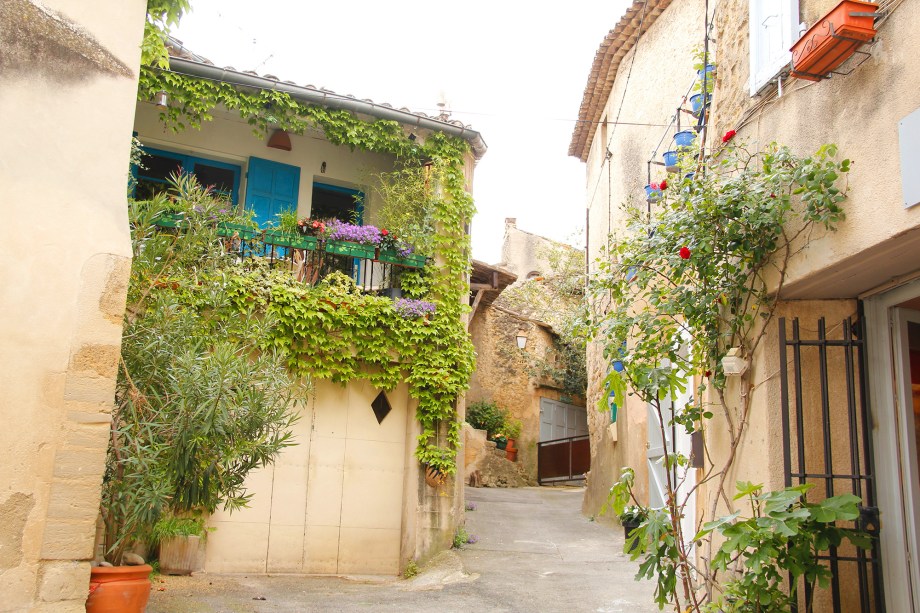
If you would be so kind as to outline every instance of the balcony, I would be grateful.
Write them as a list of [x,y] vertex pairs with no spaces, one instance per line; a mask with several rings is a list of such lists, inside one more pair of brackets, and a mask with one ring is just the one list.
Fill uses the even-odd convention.
[[[259,229],[249,226],[222,222],[217,224],[216,231],[226,253],[240,259],[255,257],[266,258],[271,268],[287,268],[297,280],[312,287],[334,272],[341,272],[351,277],[361,291],[392,297],[401,297],[401,277],[408,271],[424,268],[426,261],[426,256],[414,254],[402,254],[375,246],[343,241],[326,240],[312,236],[285,233],[274,229]],[[168,215],[157,220],[154,224],[166,232],[181,232],[189,227],[181,215]]]

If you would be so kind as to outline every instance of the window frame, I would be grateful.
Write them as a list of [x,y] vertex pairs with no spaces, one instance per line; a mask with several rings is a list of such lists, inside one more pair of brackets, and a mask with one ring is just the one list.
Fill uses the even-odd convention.
[[[190,154],[184,154],[142,145],[143,153],[179,161],[183,171],[193,174],[194,164],[199,163],[218,168],[232,171],[234,176],[232,189],[230,195],[232,204],[236,206],[239,202],[239,195],[242,172],[241,165],[223,162]],[[154,183],[167,184],[164,180],[143,175],[143,171],[135,165],[132,165],[132,174],[135,182],[140,179]]]
[[[749,87],[751,96],[755,96],[788,67],[791,61],[791,48],[798,38],[799,19],[799,0],[775,0],[779,13],[767,14],[772,10],[766,0],[749,0],[749,54],[750,68]],[[764,21],[773,17],[778,18],[778,29],[771,35],[766,32],[768,26],[763,25]],[[765,45],[771,46],[776,45],[781,50],[765,58],[761,52]]]

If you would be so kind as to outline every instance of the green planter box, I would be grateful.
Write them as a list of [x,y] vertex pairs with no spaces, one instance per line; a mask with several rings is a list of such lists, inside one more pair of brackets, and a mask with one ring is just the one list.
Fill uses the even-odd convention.
[[374,246],[363,245],[345,241],[327,241],[325,244],[325,251],[328,253],[351,256],[359,258],[372,259],[375,257],[376,249]]
[[184,218],[184,213],[168,213],[161,216],[154,221],[154,225],[166,228],[187,228],[188,225]]
[[261,238],[261,231],[250,226],[225,222],[218,223],[217,232],[219,236],[230,238],[236,235],[242,240],[252,240],[257,238]]
[[390,250],[380,250],[376,258],[378,261],[390,263],[408,267],[420,268],[424,266],[426,262],[426,256],[412,254],[406,257],[400,256],[397,252]]
[[264,242],[269,245],[273,245],[283,247],[289,247],[297,249],[311,250],[315,250],[317,246],[317,237],[285,233],[279,230],[269,230],[265,232]]

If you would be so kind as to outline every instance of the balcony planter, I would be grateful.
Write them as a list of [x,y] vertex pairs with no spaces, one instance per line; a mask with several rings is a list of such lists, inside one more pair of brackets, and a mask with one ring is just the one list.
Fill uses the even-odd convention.
[[316,237],[287,233],[277,230],[269,230],[265,232],[264,242],[269,245],[273,245],[281,247],[289,247],[297,249],[315,250],[317,245],[317,241]]
[[325,242],[325,251],[332,254],[343,255],[366,259],[373,259],[375,256],[376,248],[372,245],[363,245],[358,243],[354,243],[346,241],[330,241]]
[[415,254],[404,256],[399,255],[396,251],[381,249],[377,252],[376,259],[379,261],[407,267],[416,268],[424,267],[426,260],[426,256]]
[[851,56],[858,47],[874,38],[875,33],[873,16],[853,16],[857,13],[872,13],[878,8],[877,4],[852,0],[844,0],[826,15],[815,23],[792,47],[792,67],[791,76],[807,80],[816,81],[826,78],[847,59]]
[[678,151],[668,151],[663,154],[663,159],[665,167],[668,172],[676,172],[679,170],[679,166]]
[[187,228],[188,225],[184,218],[184,213],[166,213],[159,216],[153,223],[157,226],[165,228]]
[[679,149],[692,147],[697,135],[693,130],[685,130],[675,134],[674,138],[677,148]]
[[261,237],[262,233],[259,229],[244,225],[225,222],[219,222],[217,228],[217,234],[222,237],[231,238],[237,237],[242,240],[252,240]]

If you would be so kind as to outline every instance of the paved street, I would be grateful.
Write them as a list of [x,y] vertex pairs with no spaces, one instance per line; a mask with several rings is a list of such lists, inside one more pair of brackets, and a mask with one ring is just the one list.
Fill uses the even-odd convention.
[[652,603],[652,584],[634,582],[635,566],[622,552],[622,530],[587,520],[580,513],[582,490],[574,488],[467,489],[466,500],[476,505],[476,510],[467,512],[467,530],[479,539],[477,543],[441,555],[437,562],[414,579],[378,581],[332,577],[274,576],[228,576],[162,577],[163,583],[155,583],[148,613],[223,613],[351,611],[429,611],[458,612],[577,611],[602,613],[658,611]]

